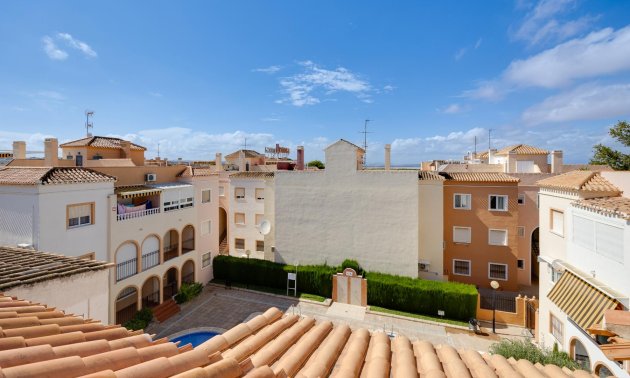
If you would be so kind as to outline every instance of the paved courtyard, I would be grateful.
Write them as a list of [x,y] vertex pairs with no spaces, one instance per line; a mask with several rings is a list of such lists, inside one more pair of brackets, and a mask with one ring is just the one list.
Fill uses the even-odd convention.
[[494,335],[485,328],[485,335],[475,335],[462,327],[452,326],[367,311],[363,308],[335,303],[331,305],[309,301],[301,301],[287,297],[236,289],[227,290],[222,287],[209,285],[197,299],[183,305],[181,313],[161,324],[153,323],[147,328],[147,333],[153,333],[160,337],[169,337],[192,328],[209,328],[221,331],[226,330],[274,306],[287,313],[313,317],[318,320],[329,320],[335,323],[347,323],[352,329],[365,328],[371,331],[383,331],[393,335],[402,334],[413,340],[419,339],[428,340],[435,344],[447,344],[457,348],[467,348],[486,352],[488,347],[502,337],[514,338],[522,336],[522,329],[509,327],[497,327],[498,334]]

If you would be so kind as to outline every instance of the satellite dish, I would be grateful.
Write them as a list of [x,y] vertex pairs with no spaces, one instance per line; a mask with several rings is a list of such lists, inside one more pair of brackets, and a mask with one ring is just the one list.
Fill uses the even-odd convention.
[[271,223],[267,220],[263,220],[258,227],[259,228],[259,232],[263,235],[266,235],[270,233],[271,229]]

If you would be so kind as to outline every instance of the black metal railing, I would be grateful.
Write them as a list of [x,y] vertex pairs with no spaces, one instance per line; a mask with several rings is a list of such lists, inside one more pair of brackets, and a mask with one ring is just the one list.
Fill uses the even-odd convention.
[[178,255],[178,245],[176,244],[164,248],[164,261],[168,261],[169,260],[177,257]]
[[117,282],[134,275],[137,273],[137,257],[129,260],[116,264],[116,278]]
[[194,238],[190,238],[183,241],[182,246],[182,253],[186,253],[194,250],[195,249],[194,244]]
[[159,290],[147,295],[142,297],[142,307],[145,308],[150,308],[154,307],[158,305],[160,301],[160,294]]
[[133,304],[126,307],[116,312],[116,323],[122,325],[123,325],[129,321],[133,318],[137,311],[136,306],[136,302],[133,303]]
[[177,294],[177,284],[176,282],[172,282],[164,285],[163,290],[163,296],[164,300],[170,299],[172,297],[176,294]]
[[182,283],[194,283],[194,272],[192,272],[188,274],[182,276]]
[[159,265],[159,250],[158,250],[145,254],[142,255],[142,269],[143,271],[155,266]]
[[[518,296],[518,293],[512,292],[504,292],[498,291],[494,293],[494,304],[497,311],[509,312],[516,313],[516,296]],[[480,306],[482,309],[493,310],[493,295],[492,290],[481,289],[479,290],[480,298]]]

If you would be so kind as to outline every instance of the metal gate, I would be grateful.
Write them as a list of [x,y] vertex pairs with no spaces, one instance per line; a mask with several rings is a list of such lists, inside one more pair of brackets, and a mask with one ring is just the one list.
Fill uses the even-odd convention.
[[536,319],[536,311],[537,309],[532,302],[527,302],[526,307],[526,328],[529,329],[533,336],[534,333],[535,335]]

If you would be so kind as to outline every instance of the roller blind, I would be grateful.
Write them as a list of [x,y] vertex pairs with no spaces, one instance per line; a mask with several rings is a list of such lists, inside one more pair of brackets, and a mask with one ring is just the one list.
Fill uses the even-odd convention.
[[458,243],[470,243],[471,241],[471,229],[466,227],[454,227],[453,230],[453,242]]
[[593,221],[579,216],[573,215],[573,242],[577,245],[587,249],[590,251],[595,251],[595,229]]
[[596,223],[596,249],[597,253],[609,258],[620,263],[624,263],[623,246],[623,229],[606,224],[600,223]]
[[555,210],[551,210],[552,216],[552,220],[551,218],[552,223],[551,228],[553,232],[560,235],[564,235],[564,215],[562,212]]
[[490,230],[489,233],[489,244],[492,245],[496,245],[503,246],[507,245],[507,231],[505,230]]

